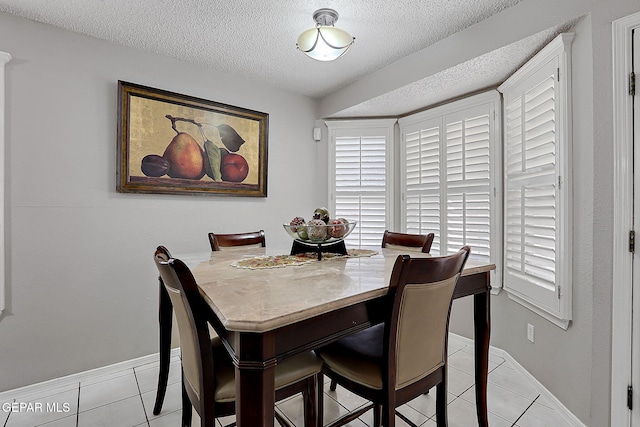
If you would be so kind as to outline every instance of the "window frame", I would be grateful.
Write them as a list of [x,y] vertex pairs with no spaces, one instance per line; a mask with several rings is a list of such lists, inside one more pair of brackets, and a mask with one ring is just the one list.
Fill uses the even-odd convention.
[[[507,250],[504,251],[504,287],[510,299],[519,303],[560,327],[566,330],[572,318],[572,257],[566,255],[572,253],[572,172],[571,168],[572,156],[571,87],[571,46],[574,33],[563,33],[558,36],[502,84],[497,88],[503,95],[503,117],[511,93],[524,93],[523,86],[538,72],[553,61],[557,61],[555,101],[556,121],[555,159],[556,173],[556,194],[555,198],[556,208],[556,252],[554,268],[555,278],[555,292],[558,299],[557,309],[552,309],[539,303],[532,298],[532,294],[522,290],[522,285],[516,290],[511,284],[506,262]],[[506,192],[508,177],[505,159],[504,183]],[[505,140],[507,133],[507,120],[503,121]],[[507,231],[504,234],[506,248]],[[505,219],[507,205],[505,200]],[[506,140],[503,149],[507,149]]]

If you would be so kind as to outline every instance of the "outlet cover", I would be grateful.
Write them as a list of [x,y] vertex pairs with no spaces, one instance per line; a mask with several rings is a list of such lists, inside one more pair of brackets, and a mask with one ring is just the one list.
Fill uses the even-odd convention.
[[535,333],[534,326],[531,324],[527,324],[527,337],[529,341],[533,343],[535,340]]

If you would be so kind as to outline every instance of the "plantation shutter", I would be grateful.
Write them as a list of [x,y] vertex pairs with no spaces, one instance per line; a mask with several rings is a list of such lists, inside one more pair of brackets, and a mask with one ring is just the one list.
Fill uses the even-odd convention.
[[500,126],[497,122],[497,114],[500,104],[499,93],[492,91],[419,113],[399,120],[402,140],[401,152],[402,218],[402,229],[409,233],[425,234],[433,232],[436,236],[430,252],[435,255],[443,255],[457,252],[463,245],[471,246],[471,257],[484,262],[494,263],[499,267],[491,274],[494,288],[500,288],[501,236],[500,135]]
[[569,86],[568,60],[565,49],[571,41],[571,35],[561,35],[499,88],[504,94],[504,120],[505,142],[504,147],[505,209],[504,285],[512,297],[538,312],[552,315],[555,323],[566,328],[571,317],[570,302],[571,286],[570,265],[571,261],[569,213],[570,205],[570,182],[569,165],[570,143],[568,94]]
[[446,217],[447,221],[446,234],[446,253],[454,253],[465,245],[469,245],[475,258],[489,263],[491,256],[491,191],[492,187],[491,176],[491,112],[486,105],[445,116],[446,176]]
[[379,247],[385,230],[389,228],[390,212],[390,198],[389,149],[395,121],[354,121],[347,124],[340,122],[328,122],[330,133],[330,157],[332,165],[330,172],[330,202],[332,217],[358,221],[356,228],[345,240],[346,245],[360,247]]
[[404,162],[405,170],[404,213],[405,232],[415,234],[427,234],[433,232],[435,236],[431,249],[431,254],[440,254],[441,250],[441,219],[440,156],[441,120],[436,119],[426,121],[408,130],[404,137]]

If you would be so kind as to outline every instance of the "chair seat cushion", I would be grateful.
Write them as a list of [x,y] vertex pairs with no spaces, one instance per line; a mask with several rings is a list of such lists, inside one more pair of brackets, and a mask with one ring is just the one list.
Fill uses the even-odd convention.
[[383,344],[384,324],[379,324],[341,339],[319,350],[318,354],[329,369],[342,376],[357,383],[373,389],[382,389],[382,374],[381,365],[383,358]]
[[[275,369],[275,389],[277,390],[319,373],[322,366],[322,362],[311,350],[292,357],[277,365]],[[229,402],[235,400],[235,376],[234,367],[230,357],[224,348],[219,338],[215,337],[212,341],[214,358],[214,365],[216,384],[216,389],[214,395],[215,401],[220,402]]]

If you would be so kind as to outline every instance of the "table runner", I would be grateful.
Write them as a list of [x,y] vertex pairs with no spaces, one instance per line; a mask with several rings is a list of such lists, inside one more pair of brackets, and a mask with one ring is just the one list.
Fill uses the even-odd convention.
[[314,262],[320,262],[333,259],[343,258],[367,257],[376,255],[378,252],[374,250],[364,249],[347,249],[347,255],[338,254],[327,252],[322,252],[322,260],[317,260],[318,256],[317,252],[310,252],[293,255],[281,255],[261,256],[235,261],[231,265],[238,268],[247,269],[259,269],[276,268],[290,266],[296,266]]

